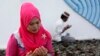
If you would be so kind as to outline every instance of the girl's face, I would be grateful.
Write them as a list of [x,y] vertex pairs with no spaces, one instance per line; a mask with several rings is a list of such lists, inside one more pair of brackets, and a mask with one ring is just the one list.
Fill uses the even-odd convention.
[[32,21],[31,20],[27,27],[27,30],[32,33],[37,33],[39,29],[40,25],[40,23],[41,23],[39,19],[35,17]]

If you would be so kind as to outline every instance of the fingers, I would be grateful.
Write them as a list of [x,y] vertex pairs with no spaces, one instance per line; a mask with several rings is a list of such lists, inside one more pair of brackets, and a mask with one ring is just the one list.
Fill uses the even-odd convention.
[[36,48],[33,53],[37,53],[35,54],[40,55],[41,53],[39,49],[40,48]]
[[37,56],[37,55],[41,56],[45,56],[46,55],[48,51],[45,47],[41,46],[41,47],[35,49],[33,52],[31,51],[26,54],[26,56]]
[[37,56],[39,53],[38,52],[38,48],[37,48],[33,51],[32,55],[33,53],[33,56]]
[[44,50],[40,47],[38,49],[38,53],[42,55],[44,54]]
[[26,56],[31,56],[32,55],[32,51],[31,51],[27,53]]
[[68,25],[70,27],[73,25]]
[[44,47],[42,46],[41,48],[46,52],[48,52],[48,50]]
[[38,55],[42,55],[43,56],[47,54],[48,51],[45,47],[41,46],[43,47],[36,48],[33,53],[37,53]]
[[40,49],[41,48],[36,48],[33,52],[33,54],[42,55],[42,53]]
[[72,25],[67,25],[67,29],[68,28],[72,27]]
[[41,50],[42,54],[45,55],[48,53],[48,50],[44,47],[42,45]]

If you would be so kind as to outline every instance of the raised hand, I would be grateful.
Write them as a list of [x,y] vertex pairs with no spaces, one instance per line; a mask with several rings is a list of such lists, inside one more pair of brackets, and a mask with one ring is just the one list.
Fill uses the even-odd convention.
[[72,25],[69,25],[65,26],[60,34],[61,34],[67,30],[68,29],[72,27]]

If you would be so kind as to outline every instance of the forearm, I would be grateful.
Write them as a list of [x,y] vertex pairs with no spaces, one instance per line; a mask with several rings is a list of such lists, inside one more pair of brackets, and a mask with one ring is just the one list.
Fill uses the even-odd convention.
[[71,25],[66,25],[68,26],[64,27],[61,33],[62,34],[63,33],[71,27]]
[[68,28],[64,28],[60,34],[64,33]]

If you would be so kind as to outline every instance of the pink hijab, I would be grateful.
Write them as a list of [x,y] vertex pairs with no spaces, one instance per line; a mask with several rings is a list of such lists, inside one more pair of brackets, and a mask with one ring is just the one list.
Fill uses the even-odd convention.
[[43,33],[44,34],[46,32],[42,26],[42,24],[40,27],[38,32],[36,33],[31,33],[26,30],[28,29],[26,29],[29,23],[33,18],[34,20],[34,17],[38,17],[41,22],[40,17],[40,15],[38,10],[33,4],[29,3],[24,3],[23,5],[22,3],[20,14],[20,20],[21,24],[19,30],[19,34],[20,32],[21,39],[25,47],[27,53],[29,51],[34,51],[34,49],[39,47],[43,45],[45,43],[46,39],[44,39],[41,37]]

